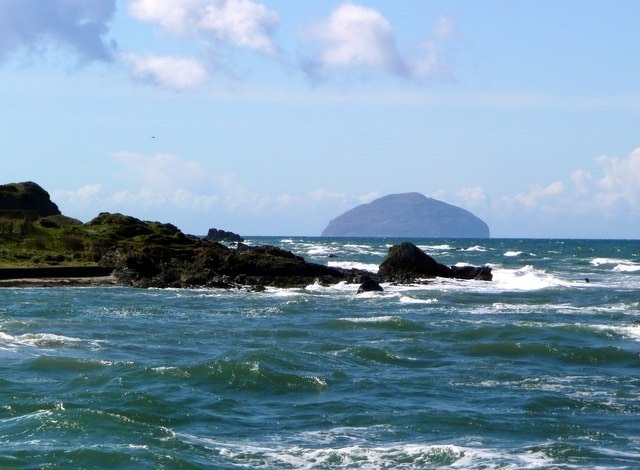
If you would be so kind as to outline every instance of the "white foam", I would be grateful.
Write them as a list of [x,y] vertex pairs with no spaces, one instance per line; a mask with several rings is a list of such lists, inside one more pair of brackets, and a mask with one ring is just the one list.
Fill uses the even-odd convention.
[[597,267],[609,265],[613,265],[612,271],[616,272],[636,272],[640,271],[640,264],[634,261],[616,258],[611,258],[599,257],[591,260],[589,263]]
[[344,269],[355,269],[362,270],[374,273],[377,273],[379,269],[379,265],[374,263],[367,263],[351,261],[329,261],[328,266],[332,267],[336,267]]
[[[32,347],[49,349],[59,347],[75,346],[88,341],[81,338],[70,337],[66,336],[49,333],[30,333],[14,336],[0,331],[0,349],[9,350],[15,350],[21,347]],[[101,341],[93,340],[88,342],[92,347],[97,347]]]
[[431,304],[436,303],[439,301],[435,298],[421,299],[403,295],[403,296],[400,297],[400,303],[407,304]]
[[[184,434],[176,434],[179,438],[213,449],[228,463],[249,467],[256,466],[270,468],[295,468],[306,469],[332,467],[371,469],[399,467],[409,469],[440,467],[446,466],[452,468],[503,468],[507,469],[536,468],[552,465],[554,462],[542,452],[534,452],[526,450],[516,451],[449,444],[417,444],[393,443],[386,445],[367,445],[361,442],[362,438],[358,434],[342,436],[341,440],[347,439],[352,442],[350,445],[336,446],[330,432],[320,447],[311,447],[302,443],[286,446],[280,442],[270,443],[266,442],[253,445],[220,442],[213,439]],[[319,442],[308,435],[310,442]]]
[[462,249],[462,251],[473,252],[486,252],[487,250],[486,248],[479,245],[477,245],[464,249]]
[[610,331],[621,336],[638,341],[640,341],[640,324],[634,324],[632,325],[619,326],[607,325],[592,325],[593,328],[600,331]]
[[340,320],[349,322],[358,323],[386,323],[392,321],[401,321],[401,318],[397,316],[375,316],[373,317],[346,317],[340,318]]
[[440,245],[420,245],[419,248],[423,250],[423,251],[434,250],[444,251],[456,249],[452,246],[447,244],[442,244]]
[[523,251],[519,251],[511,250],[504,253],[505,258],[506,257],[516,257],[521,255]]
[[616,272],[636,272],[640,271],[640,264],[630,263],[622,263],[615,266],[614,265],[613,271]]
[[600,257],[592,259],[590,263],[595,266],[599,266],[607,264],[618,264],[623,263],[626,261],[625,260],[614,258],[609,258]]
[[530,291],[548,288],[569,286],[573,284],[550,273],[536,269],[532,265],[527,265],[521,268],[513,270],[509,269],[495,269],[493,272],[493,288],[514,291]]

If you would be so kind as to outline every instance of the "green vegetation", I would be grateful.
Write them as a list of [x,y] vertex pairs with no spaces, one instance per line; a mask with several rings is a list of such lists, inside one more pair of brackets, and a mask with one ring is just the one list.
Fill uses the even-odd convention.
[[135,248],[158,246],[182,245],[191,241],[176,226],[155,222],[144,222],[132,217],[116,214],[103,213],[91,221],[85,224],[77,220],[61,215],[54,215],[39,217],[31,211],[5,210],[0,212],[0,267],[84,266],[97,264],[107,250],[117,245],[125,245]]

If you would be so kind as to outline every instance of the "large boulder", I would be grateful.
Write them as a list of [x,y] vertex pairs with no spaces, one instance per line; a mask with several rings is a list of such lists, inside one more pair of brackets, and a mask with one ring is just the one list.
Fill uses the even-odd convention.
[[383,287],[379,283],[379,282],[375,280],[370,278],[365,278],[357,290],[357,294],[368,292],[382,292],[384,291]]
[[491,268],[487,266],[478,267],[472,266],[460,266],[449,267],[438,262],[433,258],[425,253],[412,243],[404,242],[390,247],[387,257],[379,267],[378,276],[381,281],[388,282],[411,282],[417,279],[438,277],[464,279],[492,280]]
[[417,278],[440,277],[452,277],[452,272],[450,268],[445,265],[439,263],[433,258],[425,253],[412,243],[408,242],[404,242],[393,246],[389,249],[387,257],[379,267],[378,276],[385,281],[409,281]]

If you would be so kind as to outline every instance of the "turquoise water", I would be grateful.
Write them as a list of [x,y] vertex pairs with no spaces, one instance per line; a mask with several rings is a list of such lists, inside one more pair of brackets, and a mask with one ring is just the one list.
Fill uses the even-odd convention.
[[[456,468],[640,468],[640,241],[505,240],[414,240],[421,248],[444,264],[492,264],[494,282],[437,280],[425,285],[403,286],[383,285],[385,292],[356,295],[357,286],[349,285],[255,292],[212,290],[138,290],[126,288],[0,288],[0,468]],[[319,263],[375,269],[394,240],[289,238],[250,239],[251,244],[272,243]]]

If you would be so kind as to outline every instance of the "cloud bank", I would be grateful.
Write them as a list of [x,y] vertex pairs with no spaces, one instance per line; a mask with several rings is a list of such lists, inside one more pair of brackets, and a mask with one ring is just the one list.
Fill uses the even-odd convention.
[[[233,65],[236,50],[255,53],[264,60],[272,60],[279,64],[287,64],[286,53],[276,42],[275,35],[280,23],[280,15],[261,2],[250,0],[122,0],[122,4],[115,0],[5,0],[0,3],[0,61],[17,52],[40,53],[56,47],[72,52],[81,62],[101,61],[109,62],[116,58],[135,80],[142,80],[155,86],[176,90],[184,90],[201,86],[215,76],[212,58],[223,55]],[[329,79],[337,75],[342,76],[369,74],[381,74],[416,81],[424,81],[442,73],[441,47],[455,32],[449,18],[439,18],[423,42],[415,46],[416,54],[410,55],[399,50],[393,25],[379,10],[346,1],[328,13],[324,19],[318,18],[313,25],[296,25],[308,31],[299,42],[311,46],[310,53],[298,64],[301,74],[314,79]],[[134,19],[133,27],[142,28],[149,24],[165,35],[162,42],[144,44],[152,50],[139,52],[116,47],[116,41],[108,39],[110,22],[116,14],[116,5],[124,7],[123,13]],[[178,51],[199,49],[196,57]]]
[[[215,224],[254,235],[263,234],[264,226],[280,231],[276,234],[317,235],[330,219],[351,208],[386,194],[383,190],[360,194],[331,191],[323,187],[312,188],[305,194],[278,193],[272,194],[258,192],[249,188],[235,174],[215,172],[201,163],[170,154],[147,155],[133,152],[117,152],[112,158],[122,167],[120,187],[108,189],[99,184],[88,184],[73,190],[54,191],[53,196],[65,212],[81,218],[92,218],[96,207],[105,210],[155,217],[161,220],[191,224]],[[574,238],[586,233],[595,233],[602,237],[615,237],[623,232],[613,232],[622,220],[636,224],[640,213],[640,146],[623,158],[603,156],[596,158],[600,171],[595,175],[577,169],[563,181],[534,185],[522,193],[500,195],[490,194],[480,186],[461,188],[452,192],[440,191],[428,195],[473,211],[490,225],[494,236],[568,236]],[[189,229],[196,232],[207,230],[207,225]],[[610,228],[607,221],[617,221]]]
[[30,53],[41,53],[52,46],[58,47],[72,52],[81,62],[102,61],[112,61],[115,45],[106,38],[109,31],[108,25],[114,15],[116,7],[116,0],[3,0],[0,4],[0,60],[6,59],[12,54],[19,51],[26,51]]

